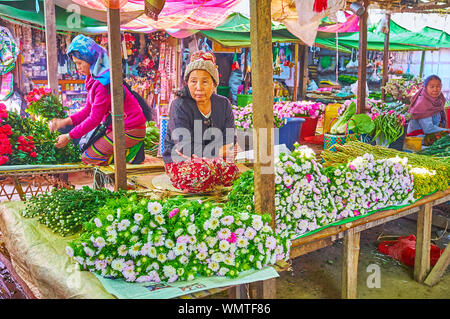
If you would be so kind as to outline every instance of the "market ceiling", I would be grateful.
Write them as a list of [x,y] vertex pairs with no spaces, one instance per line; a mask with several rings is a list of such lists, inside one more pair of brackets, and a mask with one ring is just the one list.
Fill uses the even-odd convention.
[[[192,29],[198,30],[213,29],[223,23],[230,13],[234,6],[238,4],[241,0],[166,0],[165,4],[156,21],[144,14],[144,0],[120,0],[121,8],[121,14],[125,13],[137,16],[127,23],[122,24],[122,28],[137,31],[153,29],[157,30],[176,29],[183,29],[187,30]],[[83,8],[89,8],[95,12],[105,14],[106,7],[104,0],[55,0],[58,2],[74,3],[79,5]]]
[[[450,13],[450,0],[442,0],[438,1],[430,0],[369,0],[369,4],[371,8],[379,8],[387,11],[393,13],[411,12],[414,13]],[[360,1],[352,0],[347,0],[347,10],[352,2],[362,2]]]

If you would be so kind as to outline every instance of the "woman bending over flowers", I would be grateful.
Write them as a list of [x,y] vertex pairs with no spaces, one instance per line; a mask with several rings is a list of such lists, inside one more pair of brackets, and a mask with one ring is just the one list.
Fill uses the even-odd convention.
[[[110,71],[110,67],[107,52],[92,39],[83,35],[78,35],[73,40],[68,49],[68,55],[71,56],[79,72],[86,76],[85,86],[88,93],[85,107],[78,112],[64,119],[53,119],[49,125],[52,132],[64,127],[73,125],[74,127],[70,132],[59,136],[55,145],[56,149],[65,147],[71,139],[78,139],[85,135],[105,121],[111,112]],[[124,85],[124,111],[125,147],[127,151],[127,160],[136,164],[144,159],[134,160],[139,150],[144,146],[143,142],[146,133],[145,116],[137,100]],[[113,138],[112,125],[110,125],[106,134],[86,149],[81,158],[82,163],[96,165],[109,165],[113,159]]]

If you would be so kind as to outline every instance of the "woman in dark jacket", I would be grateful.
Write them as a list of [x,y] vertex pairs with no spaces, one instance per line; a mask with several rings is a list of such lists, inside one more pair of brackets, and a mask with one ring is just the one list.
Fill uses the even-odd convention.
[[168,130],[164,142],[163,159],[165,163],[166,171],[175,187],[188,192],[199,192],[213,190],[217,185],[230,186],[238,174],[238,168],[232,163],[235,146],[235,132],[234,117],[229,100],[214,93],[219,81],[218,71],[213,54],[200,51],[193,55],[186,69],[184,79],[187,85],[183,89],[179,97],[172,103],[169,114]]

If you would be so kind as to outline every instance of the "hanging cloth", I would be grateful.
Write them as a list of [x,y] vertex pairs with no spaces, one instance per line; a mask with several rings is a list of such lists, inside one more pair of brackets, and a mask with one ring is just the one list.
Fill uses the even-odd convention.
[[14,69],[16,60],[18,56],[19,52],[19,47],[16,42],[15,39],[11,33],[10,30],[4,27],[0,27],[0,75],[4,75]]
[[13,92],[13,76],[12,71],[0,76],[0,100],[3,101],[7,100]]
[[328,7],[328,0],[315,0],[314,4],[313,9],[315,12],[319,13],[327,9]]

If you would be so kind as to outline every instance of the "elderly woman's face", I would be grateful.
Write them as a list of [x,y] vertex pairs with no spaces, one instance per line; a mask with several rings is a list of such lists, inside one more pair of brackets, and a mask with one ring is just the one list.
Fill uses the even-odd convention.
[[188,81],[188,86],[190,93],[192,97],[196,102],[201,104],[205,103],[209,100],[215,89],[215,85],[213,80],[211,76],[207,71],[203,70],[195,70],[190,73]]
[[436,98],[440,95],[442,87],[442,82],[437,79],[434,79],[430,80],[426,88],[427,92],[431,97]]
[[73,56],[73,62],[74,62],[79,73],[86,76],[90,75],[90,66],[88,62],[84,61]]

